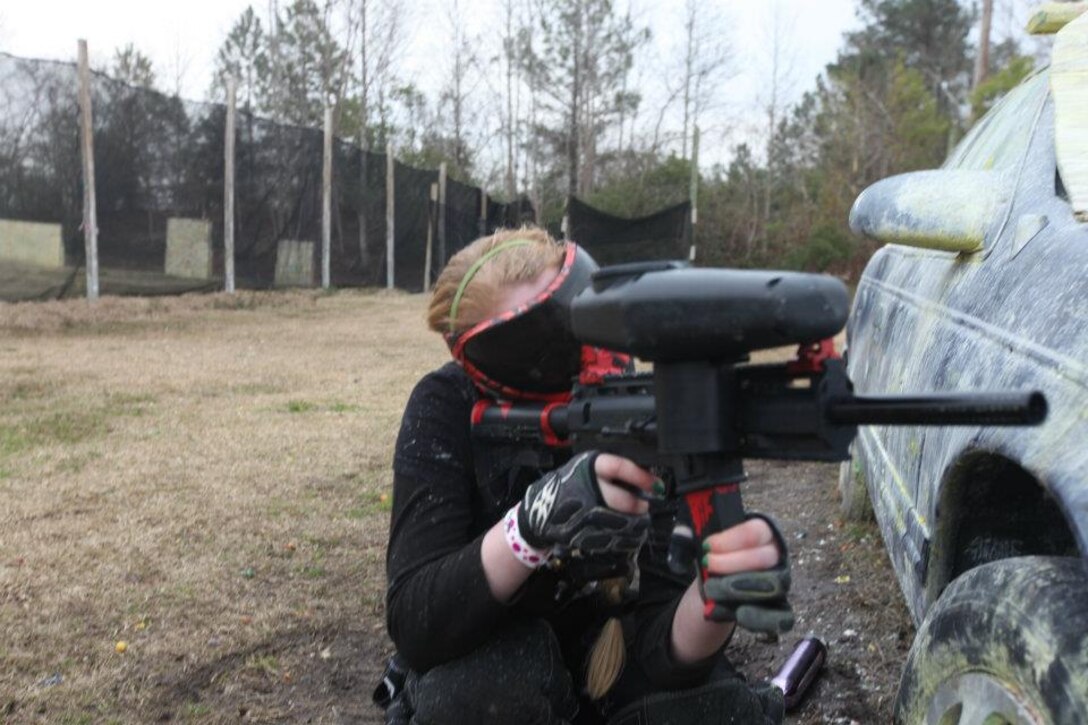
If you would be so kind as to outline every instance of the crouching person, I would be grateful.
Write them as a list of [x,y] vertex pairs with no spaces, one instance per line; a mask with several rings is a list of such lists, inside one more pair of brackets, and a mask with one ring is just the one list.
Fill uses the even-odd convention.
[[[605,453],[571,453],[560,448],[484,441],[472,438],[472,411],[478,401],[564,401],[584,366],[623,366],[620,357],[579,345],[569,330],[570,300],[588,284],[596,263],[574,243],[557,243],[539,229],[520,229],[479,239],[453,257],[438,279],[429,308],[427,323],[447,341],[453,360],[419,380],[406,406],[395,451],[393,507],[387,562],[387,626],[398,652],[404,684],[387,710],[388,721],[420,725],[482,725],[780,723],[784,714],[779,691],[748,685],[723,655],[735,624],[703,618],[708,599],[721,620],[739,603],[768,609],[768,616],[788,618],[788,568],[782,538],[766,518],[754,517],[708,540],[706,583],[673,574],[665,563],[675,504],[661,499],[656,476],[625,458]],[[740,572],[760,583],[752,592],[732,585]]]

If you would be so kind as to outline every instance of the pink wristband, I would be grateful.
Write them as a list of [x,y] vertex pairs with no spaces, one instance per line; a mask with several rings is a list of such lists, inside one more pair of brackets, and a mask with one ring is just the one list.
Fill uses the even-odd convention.
[[521,535],[518,526],[518,512],[520,503],[510,509],[504,517],[503,526],[506,541],[511,551],[520,563],[532,569],[536,569],[546,564],[547,552],[530,546]]

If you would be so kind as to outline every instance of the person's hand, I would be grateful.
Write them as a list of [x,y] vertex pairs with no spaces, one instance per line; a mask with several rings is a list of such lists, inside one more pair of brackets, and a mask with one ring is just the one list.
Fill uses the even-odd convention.
[[790,571],[785,542],[772,520],[759,514],[751,514],[747,521],[708,537],[705,541],[703,563],[708,575],[702,585],[703,599],[708,603],[706,617],[715,621],[735,621],[741,626],[752,631],[775,633],[787,631],[792,628],[794,617],[786,598],[790,587]]
[[[539,551],[584,556],[625,554],[636,552],[645,539],[649,525],[648,502],[639,497],[649,495],[655,480],[654,475],[627,459],[613,455],[590,452],[577,455],[566,464],[530,485],[516,511],[516,529],[529,546]],[[507,527],[512,527],[508,516]]]

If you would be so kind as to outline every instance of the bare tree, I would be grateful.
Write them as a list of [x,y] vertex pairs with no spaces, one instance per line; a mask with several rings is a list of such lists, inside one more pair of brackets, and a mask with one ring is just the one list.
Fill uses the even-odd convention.
[[527,29],[520,21],[518,10],[521,3],[517,0],[502,0],[503,29],[501,33],[502,51],[499,57],[501,63],[504,82],[503,99],[502,136],[505,154],[504,191],[507,197],[511,199],[515,196],[520,158],[520,140],[519,136],[521,91],[523,86],[522,70],[523,66],[519,56]]
[[649,29],[635,29],[627,18],[618,17],[610,0],[554,0],[537,4],[540,23],[540,41],[523,60],[546,112],[558,123],[546,131],[560,143],[567,160],[567,194],[582,194],[593,189],[600,142],[606,129],[617,121],[621,104],[630,100],[619,97],[618,91],[633,62],[634,50],[649,38]]
[[479,57],[475,49],[478,40],[468,35],[461,9],[460,0],[451,0],[446,8],[446,26],[451,47],[447,56],[449,60],[444,84],[440,94],[440,107],[449,111],[445,116],[449,121],[449,155],[455,169],[463,175],[467,174],[471,164],[469,143],[467,137],[467,113],[470,101],[482,79],[479,67]]
[[687,0],[685,9],[684,28],[682,91],[682,158],[688,158],[689,140],[702,115],[715,101],[715,94],[729,75],[731,52],[721,30],[727,25],[714,7],[698,0]]
[[982,10],[980,22],[980,31],[972,87],[976,88],[985,80],[989,67],[990,43],[991,26],[993,13],[993,0],[982,0]]
[[170,77],[171,85],[170,91],[177,96],[183,96],[185,84],[192,61],[192,54],[188,52],[182,47],[180,37],[175,36],[168,72]]
[[793,23],[785,21],[781,0],[774,0],[770,10],[771,15],[766,46],[769,54],[768,94],[764,101],[764,109],[767,121],[765,146],[766,160],[762,205],[762,222],[764,229],[770,220],[771,210],[771,200],[777,181],[773,162],[776,132],[783,113],[786,98],[790,97],[795,76],[795,56],[790,51],[790,37],[793,33]]
[[[389,127],[386,99],[390,94],[389,89],[396,80],[395,65],[403,46],[401,23],[403,9],[399,0],[358,0],[358,11],[356,29],[358,40],[359,67],[357,81],[359,111],[358,124],[358,143],[363,152],[360,161],[361,188],[366,188],[369,174],[369,150],[373,147],[383,148],[387,140]],[[367,203],[358,204],[360,257],[365,264],[369,258],[368,213]],[[380,120],[376,130],[372,119],[376,108]]]
[[404,6],[401,0],[358,0],[359,14],[360,61],[359,80],[360,126],[368,136],[363,145],[365,149],[374,146],[383,147],[392,130],[392,110],[391,105],[395,89],[399,82],[397,67],[404,49]]

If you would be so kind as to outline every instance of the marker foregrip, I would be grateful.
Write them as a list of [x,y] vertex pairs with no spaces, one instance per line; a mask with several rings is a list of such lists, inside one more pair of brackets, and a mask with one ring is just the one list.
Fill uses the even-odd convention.
[[[713,535],[744,521],[745,515],[738,483],[729,483],[687,493],[683,498],[690,517],[697,555],[701,557],[703,543]],[[700,566],[701,575],[705,579],[707,574],[704,568]]]

